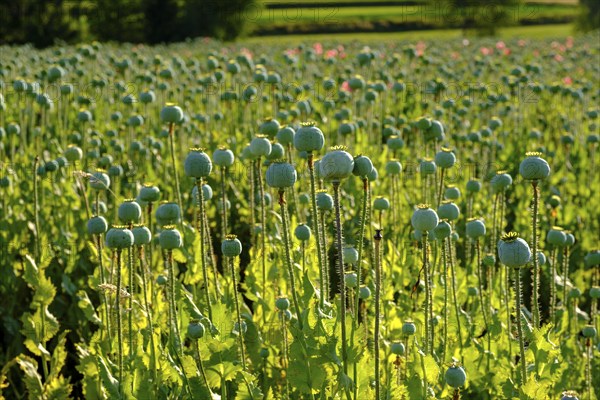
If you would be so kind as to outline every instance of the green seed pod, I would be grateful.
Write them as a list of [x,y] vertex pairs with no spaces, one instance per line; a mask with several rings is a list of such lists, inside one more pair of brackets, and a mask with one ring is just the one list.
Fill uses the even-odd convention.
[[64,154],[65,158],[70,162],[80,161],[83,157],[83,153],[82,149],[78,147],[73,145],[69,145],[65,151]]
[[415,334],[416,332],[416,326],[412,320],[406,320],[402,326],[402,334],[405,336],[410,336]]
[[297,179],[297,174],[295,168],[290,164],[286,162],[275,162],[268,167],[266,174],[266,181],[269,186],[274,188],[283,189],[291,187],[294,185]]
[[284,126],[286,127],[283,127],[277,132],[276,136],[276,140],[283,145],[286,146],[293,144],[294,140],[295,132],[293,128],[289,126]]
[[481,189],[482,185],[480,184],[482,183],[477,180],[470,180],[467,182],[466,189],[469,194],[478,193]]
[[277,298],[275,302],[275,305],[278,310],[283,311],[288,310],[290,306],[290,302],[288,298],[284,297],[279,297],[281,298]]
[[58,170],[59,166],[57,162],[53,160],[46,162],[44,166],[46,171],[49,172],[54,172]]
[[310,240],[311,235],[311,231],[310,227],[304,224],[299,224],[295,229],[294,233],[296,238],[301,241],[306,241]]
[[343,248],[343,255],[345,263],[350,264],[354,264],[358,262],[358,251],[353,247],[349,247],[349,246]]
[[573,234],[569,232],[566,232],[566,240],[565,245],[571,247],[569,246],[573,246],[575,242],[575,238]]
[[329,211],[333,209],[334,204],[333,197],[324,191],[317,191],[316,196],[316,204],[318,209],[322,211]]
[[370,173],[367,175],[367,179],[371,182],[373,182],[377,180],[379,175],[378,176],[378,171],[375,166],[374,166]]
[[596,299],[600,298],[600,287],[596,286],[595,286],[591,288],[590,287],[589,294],[592,299]]
[[160,113],[160,119],[165,123],[172,124],[176,124],[180,122],[184,117],[183,112],[181,108],[172,103],[167,103],[162,109]]
[[391,343],[390,347],[391,353],[399,356],[404,355],[405,351],[405,347],[403,343],[399,342],[393,342],[395,343]]
[[156,282],[159,286],[163,286],[167,284],[168,283],[168,279],[167,277],[163,275],[159,275],[156,280]]
[[445,374],[445,380],[448,385],[454,388],[459,388],[464,386],[467,378],[464,369],[453,364],[452,366],[448,368]]
[[484,236],[486,232],[486,228],[484,222],[479,219],[470,219],[466,224],[466,235],[471,238],[474,239]]
[[145,183],[140,190],[138,195],[139,199],[147,203],[154,202],[158,201],[160,198],[160,192],[159,188],[148,183]]
[[438,224],[439,220],[437,213],[428,206],[430,205],[423,204],[419,204],[411,217],[411,221],[413,228],[422,232],[428,232],[433,231]]
[[469,287],[467,291],[468,296],[473,297],[474,297],[478,296],[479,292],[478,288],[476,287]]
[[566,391],[562,393],[562,395],[561,400],[579,400],[578,396],[577,398],[577,393],[573,391]]
[[94,216],[88,220],[87,225],[87,230],[90,235],[96,235],[105,233],[108,229],[108,224],[105,218],[101,216]]
[[595,327],[591,325],[588,325],[584,327],[581,332],[584,337],[589,338],[595,338],[597,334],[597,331]]
[[531,252],[529,246],[526,241],[518,237],[518,233],[512,232],[502,236],[502,237],[498,243],[498,255],[501,263],[509,267],[518,268],[525,266],[531,259]]
[[234,155],[232,151],[223,147],[219,147],[213,154],[213,161],[216,166],[223,167],[230,167],[234,164],[235,159]]
[[387,174],[392,175],[399,175],[402,171],[402,164],[397,160],[391,160],[386,163],[385,169]]
[[170,225],[178,223],[181,215],[179,206],[175,203],[171,202],[164,202],[159,205],[156,210],[155,215],[158,225],[161,226]]
[[460,189],[454,186],[449,186],[445,189],[444,196],[445,198],[451,200],[455,200],[459,199],[461,195],[460,190]]
[[267,157],[271,153],[272,147],[271,143],[268,138],[262,135],[258,135],[250,142],[250,152],[256,157]]
[[259,132],[262,134],[267,136],[273,139],[280,129],[280,125],[278,121],[275,119],[270,118],[266,118],[263,123],[259,126]]
[[496,175],[491,179],[490,183],[493,191],[497,193],[497,192],[501,192],[507,189],[512,183],[512,178],[509,174],[502,171],[497,171]]
[[456,157],[452,150],[448,148],[442,147],[440,152],[435,155],[435,164],[443,169],[447,169],[453,167],[456,162]]
[[348,177],[352,174],[354,167],[354,159],[349,153],[345,151],[345,147],[335,147],[322,158],[319,163],[320,175],[324,180],[331,181],[339,181]]
[[236,257],[240,255],[242,251],[242,245],[235,235],[227,235],[225,239],[221,242],[221,250],[224,257]]
[[432,125],[432,120],[428,118],[424,117],[422,117],[416,121],[416,127],[421,130],[428,130]]
[[437,211],[439,218],[446,219],[450,221],[453,221],[458,219],[460,215],[460,210],[458,206],[454,203],[447,200],[442,202],[439,206]]
[[299,197],[299,203],[303,205],[308,205],[310,202],[310,195],[306,193],[301,193]]
[[572,299],[577,299],[581,297],[582,293],[580,289],[576,287],[572,287],[574,288],[571,288],[568,294],[568,297]]
[[389,209],[390,208],[390,204],[389,200],[383,197],[379,196],[377,197],[376,197],[373,203],[373,209],[379,211],[384,211]]
[[491,266],[495,265],[496,259],[494,255],[492,254],[488,254],[484,256],[482,260],[483,264],[487,266]]
[[586,254],[584,258],[585,265],[589,267],[591,266],[595,266],[600,265],[600,250],[593,250]]
[[519,172],[525,180],[538,180],[545,179],[549,176],[550,172],[550,168],[548,164],[545,160],[541,158],[541,153],[535,152],[528,152],[525,159],[521,163],[519,168]]
[[134,243],[137,247],[138,246],[146,245],[150,243],[152,239],[152,235],[150,231],[147,227],[143,226],[137,226],[132,229],[132,231],[134,238]]
[[118,216],[121,221],[126,224],[137,223],[141,218],[142,214],[142,210],[139,204],[133,199],[127,199],[118,207]]
[[436,173],[437,169],[436,163],[432,160],[430,159],[426,159],[422,161],[421,161],[419,166],[419,170],[422,175],[433,175]]
[[547,261],[546,257],[544,253],[540,251],[538,251],[538,263],[540,266],[545,265]]
[[367,157],[362,155],[360,155],[354,158],[354,164],[353,173],[355,176],[364,177],[368,175],[372,171],[373,167],[372,161]]
[[211,173],[212,169],[212,162],[209,156],[205,152],[200,149],[191,148],[185,160],[184,165],[184,169],[186,176],[196,178],[202,178],[206,177]]
[[106,232],[106,237],[105,241],[108,248],[113,249],[122,249],[127,248],[133,246],[134,241],[134,237],[132,232],[128,229],[121,227],[113,227]]
[[393,136],[388,137],[387,144],[390,150],[399,150],[403,148],[405,144],[403,139],[396,135],[391,135]]
[[168,226],[164,226],[159,236],[159,243],[162,249],[167,250],[172,250],[181,247],[183,244],[182,238],[180,233],[175,227],[171,225],[166,225]]
[[96,190],[105,190],[109,188],[110,184],[110,179],[108,175],[102,171],[98,170],[89,176],[89,183],[92,188]]
[[566,234],[562,228],[555,226],[548,231],[546,238],[546,241],[550,244],[554,246],[562,247],[566,244],[567,238]]
[[260,350],[259,354],[261,358],[265,359],[269,357],[269,349],[264,347]]
[[371,297],[371,293],[370,288],[364,285],[360,285],[362,286],[359,289],[359,298],[362,300],[366,300]]
[[346,273],[345,271],[344,281],[346,286],[350,288],[354,288],[358,286],[358,278],[356,273],[352,271],[347,271]]
[[452,232],[452,231],[451,227],[449,223],[443,220],[442,221],[441,220],[433,231],[435,236],[437,240],[442,240],[450,236]]
[[284,159],[285,155],[285,150],[281,144],[279,143],[273,143],[272,146],[271,153],[267,156],[267,160],[275,161],[276,160]]
[[198,321],[194,321],[189,323],[187,330],[187,335],[192,339],[198,340],[199,339],[203,338],[205,333],[205,328],[203,324]]
[[321,130],[312,122],[308,122],[306,123],[302,123],[300,127],[295,134],[293,139],[294,147],[299,151],[314,152],[318,152],[323,148],[324,144],[324,136]]

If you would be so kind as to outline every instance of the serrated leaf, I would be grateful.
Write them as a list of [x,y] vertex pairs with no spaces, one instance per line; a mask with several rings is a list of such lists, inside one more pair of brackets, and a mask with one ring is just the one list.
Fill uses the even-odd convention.
[[60,376],[51,380],[45,384],[44,391],[44,400],[62,400],[70,398],[72,387],[64,377]]
[[17,359],[17,363],[24,374],[24,382],[27,389],[28,398],[32,400],[38,400],[42,398],[43,392],[43,388],[42,384],[41,377],[37,371],[37,364],[35,360],[29,357],[24,355],[20,355]]
[[55,378],[59,378],[60,373],[65,364],[66,360],[67,352],[65,347],[66,341],[66,336],[70,331],[66,330],[61,332],[50,360],[50,373],[47,380],[51,380]]
[[107,392],[111,399],[121,399],[121,396],[119,388],[119,382],[111,373],[103,357],[101,356],[97,356],[97,363],[99,372],[99,376],[103,387]]
[[78,300],[78,306],[82,311],[87,320],[97,325],[101,325],[102,322],[96,313],[96,311],[91,301],[88,296],[86,291],[82,290],[79,290],[76,295]]
[[241,370],[238,374],[238,390],[235,397],[235,400],[261,400],[264,398],[263,394],[259,388],[256,383],[256,378],[252,375]]

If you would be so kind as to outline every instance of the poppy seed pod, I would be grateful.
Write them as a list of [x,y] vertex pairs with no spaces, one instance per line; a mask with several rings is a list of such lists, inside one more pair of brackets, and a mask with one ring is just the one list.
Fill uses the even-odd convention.
[[183,244],[182,238],[180,233],[175,227],[171,225],[166,225],[168,226],[164,226],[159,236],[159,243],[162,249],[167,250],[172,250],[181,247]]
[[268,118],[264,120],[264,121],[259,127],[259,132],[262,134],[267,136],[273,139],[280,129],[280,125],[278,121],[276,119]]
[[239,239],[234,235],[227,235],[225,239],[221,242],[221,249],[223,256],[228,257],[236,257],[240,255],[242,251],[242,245]]
[[485,225],[483,221],[479,219],[472,219],[466,223],[466,235],[471,238],[474,239],[478,238],[485,235],[486,231],[486,229]]
[[111,182],[109,176],[100,169],[89,176],[89,183],[92,188],[96,190],[105,190],[109,188]]
[[230,167],[234,164],[235,159],[234,155],[232,151],[223,147],[219,147],[213,154],[213,160],[214,164],[220,167]]
[[548,232],[546,237],[546,241],[550,244],[554,246],[562,246],[566,245],[567,237],[565,233],[562,228],[558,227],[552,227]]
[[276,308],[281,311],[283,311],[288,310],[290,306],[290,302],[288,298],[284,297],[279,297],[281,298],[276,299],[275,304]]
[[435,155],[435,161],[436,165],[443,169],[448,169],[455,165],[456,161],[456,157],[452,150],[447,148],[442,147],[441,151]]
[[254,138],[253,138],[249,146],[250,148],[250,152],[256,157],[266,157],[271,153],[272,147],[271,143],[268,138],[262,135],[258,135]]
[[573,391],[566,391],[562,393],[562,396],[560,400],[579,400],[578,396],[577,398],[577,393]]
[[358,286],[358,278],[356,273],[352,271],[347,271],[345,274],[344,279],[345,285],[350,288],[354,288]]
[[370,298],[371,294],[370,288],[364,285],[360,285],[362,286],[359,289],[359,296],[361,300],[365,300],[369,298]]
[[500,192],[506,190],[512,183],[512,178],[509,174],[502,171],[497,171],[496,175],[491,179],[490,183],[493,191],[496,192]]
[[200,178],[207,177],[211,173],[212,169],[212,162],[209,156],[200,149],[191,149],[187,156],[184,163],[184,171],[187,177]]
[[385,169],[387,174],[392,175],[399,175],[402,171],[402,164],[397,160],[391,160],[386,163]]
[[290,164],[286,162],[275,162],[269,166],[266,173],[266,179],[267,185],[274,188],[283,189],[291,187],[294,185],[297,179],[297,174],[295,168]]
[[510,233],[503,235],[498,244],[498,255],[501,263],[509,267],[517,268],[525,266],[531,259],[531,251],[526,241],[518,237],[518,234],[511,232]]
[[449,223],[443,220],[442,221],[441,220],[433,231],[435,236],[437,240],[442,240],[450,236],[452,231],[451,227]]
[[278,142],[285,146],[292,144],[294,140],[295,132],[293,128],[289,126],[285,126],[280,129],[276,134],[276,138]]
[[387,210],[390,208],[390,203],[388,199],[387,199],[383,197],[380,196],[376,197],[373,203],[373,209],[378,211],[382,211]]
[[316,196],[316,204],[318,209],[322,211],[329,211],[333,209],[334,204],[333,197],[324,191],[317,191]]
[[71,145],[65,150],[64,154],[65,158],[70,162],[80,161],[83,157],[83,153],[82,149],[76,146],[72,145]]
[[402,328],[402,334],[405,336],[410,336],[415,334],[416,332],[416,326],[413,321],[409,320],[403,323]]
[[429,232],[433,230],[439,224],[439,219],[437,213],[428,206],[430,205],[423,204],[419,204],[411,217],[411,221],[413,228],[422,232]]
[[159,200],[160,198],[160,192],[159,188],[150,184],[146,183],[145,183],[140,190],[138,196],[140,200],[150,203],[151,202],[155,202]]
[[589,266],[593,266],[600,265],[600,251],[598,250],[593,250],[586,254],[584,258],[585,265],[589,267]]
[[358,251],[353,247],[344,247],[343,252],[344,262],[348,264],[354,264],[359,261],[358,260]]
[[390,345],[390,351],[394,354],[399,356],[404,355],[405,351],[405,347],[403,343],[399,342],[395,342]]
[[180,216],[180,209],[177,203],[169,202],[164,202],[157,207],[155,214],[156,219],[159,226],[169,225],[178,223]]
[[354,158],[342,147],[334,147],[331,151],[326,154],[320,161],[319,165],[320,173],[324,180],[331,181],[339,181],[348,177],[352,174],[354,167]]
[[267,156],[267,160],[273,161],[277,160],[284,159],[285,155],[285,150],[281,144],[279,143],[274,143],[272,144],[271,153]]
[[379,176],[378,173],[378,171],[375,166],[374,166],[371,171],[367,176],[367,179],[371,182],[373,182],[377,180]]
[[453,221],[458,219],[460,215],[460,210],[458,206],[454,203],[447,200],[442,202],[439,206],[437,211],[439,218],[446,219],[450,221]]
[[294,147],[299,151],[314,152],[319,151],[323,148],[324,144],[324,136],[321,130],[312,122],[305,122],[307,123],[302,123],[300,128],[296,132],[293,139]]
[[596,337],[597,333],[597,332],[596,328],[592,325],[588,325],[584,327],[581,332],[584,337],[588,338],[592,338]]
[[566,241],[565,245],[568,246],[573,246],[575,242],[575,238],[573,234],[569,232],[566,232]]
[[454,388],[458,388],[464,386],[466,382],[467,377],[465,372],[463,368],[454,364],[448,368],[445,374],[445,380],[448,385]]
[[196,340],[200,339],[204,336],[205,332],[205,328],[203,324],[202,323],[198,321],[193,321],[195,322],[190,322],[187,329],[187,335],[192,339],[196,339]]
[[436,173],[437,169],[436,163],[432,160],[428,159],[424,159],[426,160],[421,161],[419,166],[419,170],[422,175],[433,175]]
[[455,200],[459,198],[460,198],[461,194],[460,189],[453,185],[449,185],[445,190],[444,195],[445,198],[449,200]]
[[94,216],[88,220],[87,225],[87,230],[90,235],[96,235],[101,234],[107,232],[108,228],[108,224],[105,218],[101,216]]
[[546,160],[541,158],[541,153],[537,152],[528,152],[525,159],[521,163],[519,167],[519,172],[525,180],[538,180],[545,179],[549,176],[550,172],[550,168]]
[[354,158],[354,162],[353,175],[361,177],[366,177],[370,173],[373,168],[372,161],[368,157],[361,155]]
[[304,224],[299,224],[295,229],[294,233],[296,238],[301,241],[307,241],[310,239],[311,235],[311,231],[310,227]]
[[469,180],[466,185],[466,189],[468,193],[472,194],[474,193],[478,193],[481,189],[482,185],[480,184],[482,183],[477,180]]
[[141,218],[142,210],[139,204],[133,199],[127,199],[119,206],[118,211],[118,217],[122,222],[127,224],[134,223],[138,222]]
[[162,109],[160,113],[160,118],[163,122],[171,124],[175,124],[180,122],[183,118],[183,112],[181,108],[172,103],[167,103]]
[[127,248],[133,246],[134,241],[134,237],[132,232],[128,229],[121,227],[113,227],[106,232],[106,237],[105,241],[108,248],[115,249],[122,249]]
[[152,234],[149,229],[145,226],[137,226],[132,229],[132,231],[134,238],[134,243],[137,247],[138,246],[146,245],[150,243],[152,238]]

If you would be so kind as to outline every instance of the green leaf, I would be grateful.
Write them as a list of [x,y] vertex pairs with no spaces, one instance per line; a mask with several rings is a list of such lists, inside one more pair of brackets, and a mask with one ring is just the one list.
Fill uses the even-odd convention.
[[119,382],[111,373],[103,357],[101,356],[97,356],[97,363],[102,386],[107,392],[110,399],[121,399],[119,387]]
[[78,300],[78,306],[82,311],[87,320],[97,325],[101,325],[102,322],[96,313],[95,309],[91,301],[88,296],[86,291],[82,290],[79,290],[76,295]]
[[241,370],[238,374],[237,379],[239,383],[237,392],[234,400],[261,400],[264,398],[263,394],[258,386],[256,382],[256,378],[252,375]]
[[60,376],[55,378],[51,380],[45,385],[44,390],[44,400],[62,400],[70,398],[71,396],[72,387],[69,383],[64,377]]
[[50,366],[51,366],[49,375],[47,380],[51,380],[59,377],[61,371],[65,364],[66,360],[67,352],[65,347],[66,341],[66,336],[70,331],[66,330],[59,335],[57,343],[50,360]]
[[43,388],[41,378],[37,371],[38,367],[36,361],[30,357],[23,355],[17,356],[17,362],[19,366],[25,375],[24,378],[24,382],[27,389],[28,398],[32,400],[38,400],[42,398],[43,392]]

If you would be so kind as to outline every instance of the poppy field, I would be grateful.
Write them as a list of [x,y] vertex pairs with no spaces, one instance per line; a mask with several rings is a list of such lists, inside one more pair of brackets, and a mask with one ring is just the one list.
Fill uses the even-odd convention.
[[282,41],[227,44],[207,39],[157,46],[95,43],[38,50],[28,46],[3,47],[0,67],[0,399],[346,399],[529,399],[593,400],[600,396],[600,349],[598,311],[600,284],[599,64],[600,48],[596,34],[551,38],[455,38],[415,41],[305,41],[291,45]]

